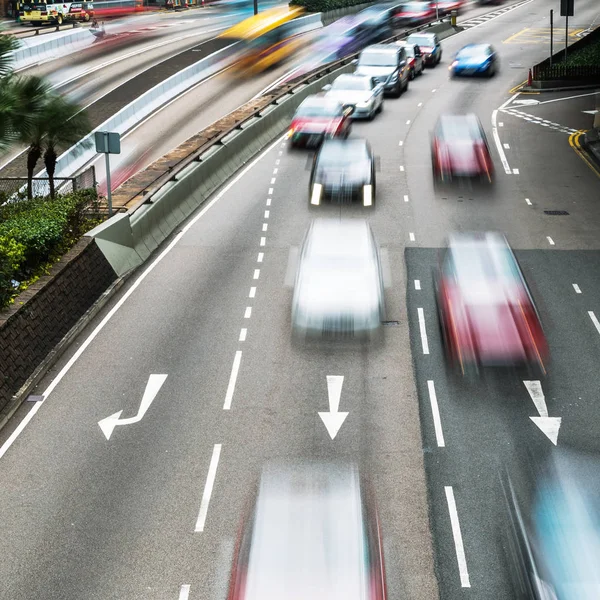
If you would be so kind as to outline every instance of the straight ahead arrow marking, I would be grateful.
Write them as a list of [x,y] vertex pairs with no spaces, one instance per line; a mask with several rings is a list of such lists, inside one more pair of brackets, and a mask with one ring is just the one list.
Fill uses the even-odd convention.
[[539,380],[533,381],[523,381],[537,409],[540,416],[530,417],[531,421],[547,436],[554,445],[557,445],[557,439],[562,420],[560,417],[549,417],[544,394]]
[[332,440],[334,440],[349,412],[338,412],[344,378],[344,376],[327,376],[327,382],[329,402],[329,412],[320,412],[318,413],[324,424]]

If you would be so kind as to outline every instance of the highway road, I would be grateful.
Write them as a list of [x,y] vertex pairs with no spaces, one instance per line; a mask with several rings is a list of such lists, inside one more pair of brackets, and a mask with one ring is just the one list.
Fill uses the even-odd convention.
[[[563,418],[556,443],[598,451],[595,357],[600,348],[598,259],[600,248],[599,178],[568,144],[573,131],[590,127],[596,99],[589,91],[528,95],[510,91],[527,77],[527,67],[548,55],[545,37],[519,42],[519,35],[546,28],[551,1],[531,0],[497,17],[472,21],[472,27],[444,41],[444,63],[414,81],[399,100],[386,100],[383,112],[371,123],[356,123],[352,135],[366,137],[381,158],[376,209],[367,215],[391,269],[383,343],[373,346],[327,343],[291,345],[289,270],[310,220],[317,215],[361,217],[362,207],[307,209],[308,177],[305,152],[289,152],[283,139],[275,142],[224,186],[116,296],[41,383],[36,393],[47,396],[44,404],[25,404],[0,435],[0,500],[5,516],[0,527],[2,596],[13,599],[224,599],[234,540],[254,476],[267,458],[344,458],[357,460],[374,481],[381,515],[390,599],[511,599],[501,543],[503,516],[497,476],[499,465],[523,466],[526,452],[543,457],[554,444],[529,418],[537,413],[520,371],[493,372],[478,380],[461,381],[446,370],[438,337],[431,274],[449,231],[501,230],[515,248],[546,324],[552,356],[547,377],[540,381],[550,416]],[[439,113],[475,111],[491,140],[498,179],[491,190],[463,188],[439,192],[432,185],[429,134]],[[453,53],[469,42],[492,42],[500,53],[501,71],[491,80],[449,80],[447,66]],[[340,409],[350,413],[333,442],[317,414],[327,409],[327,374],[344,376]],[[594,0],[579,2],[573,27],[584,28],[600,16]],[[140,414],[142,395],[152,375],[162,375],[148,409]],[[121,411],[121,422],[110,432],[104,419]],[[567,210],[568,216],[547,215],[547,210]]]

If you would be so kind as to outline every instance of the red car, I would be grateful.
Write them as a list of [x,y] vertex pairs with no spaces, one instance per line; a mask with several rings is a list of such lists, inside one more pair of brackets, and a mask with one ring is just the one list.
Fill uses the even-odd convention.
[[[456,11],[459,15],[465,5],[465,0],[439,0],[437,3],[437,8],[440,15],[444,15],[449,14],[453,11]],[[436,6],[435,0],[431,2],[431,4],[433,9],[435,10]]]
[[456,234],[449,239],[449,246],[435,275],[436,296],[441,333],[448,361],[454,366],[458,366],[463,374],[483,366],[530,365],[545,373],[548,348],[540,318],[524,277],[516,259],[504,236],[496,233]]
[[446,115],[439,118],[434,129],[432,143],[432,166],[435,180],[446,182],[458,177],[466,177],[470,178],[479,177],[484,181],[491,183],[493,178],[494,168],[486,136],[479,119],[473,114],[466,115]]
[[269,465],[263,470],[256,497],[242,525],[234,554],[234,561],[227,600],[350,600],[387,600],[382,543],[378,516],[372,491],[353,464],[310,464],[302,463],[294,465]]
[[351,116],[353,112],[353,107],[344,107],[339,101],[323,96],[310,96],[303,101],[294,115],[288,135],[292,146],[299,146],[312,147],[320,145],[324,139],[335,137],[347,138],[351,130]]
[[413,27],[429,21],[435,20],[436,14],[435,7],[432,6],[430,1],[416,1],[401,5],[394,15],[393,22],[396,27]]

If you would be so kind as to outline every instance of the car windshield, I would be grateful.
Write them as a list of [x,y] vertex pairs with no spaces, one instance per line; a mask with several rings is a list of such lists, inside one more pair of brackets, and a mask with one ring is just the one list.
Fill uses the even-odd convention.
[[311,104],[307,105],[301,105],[298,109],[296,115],[298,117],[312,117],[316,118],[321,117],[336,117],[342,115],[343,107],[338,104]]
[[410,36],[408,39],[409,42],[420,46],[429,47],[433,47],[435,44],[434,40],[430,37],[426,36],[421,36],[418,35],[414,36]]
[[482,138],[478,122],[474,119],[462,117],[442,117],[438,131],[438,136],[449,142],[477,141]]
[[366,66],[393,66],[397,65],[397,55],[395,52],[381,51],[364,51],[360,56],[358,65]]
[[319,154],[318,165],[320,169],[335,167],[344,167],[354,165],[368,161],[369,157],[366,148],[364,144],[332,143],[333,144],[325,143]]
[[488,47],[486,46],[469,46],[471,47],[466,47],[460,50],[457,55],[457,58],[460,59],[486,58],[489,54]]
[[367,78],[359,77],[351,77],[353,76],[345,77],[342,76],[336,79],[333,84],[332,87],[333,90],[350,90],[365,91],[370,89],[369,83]]

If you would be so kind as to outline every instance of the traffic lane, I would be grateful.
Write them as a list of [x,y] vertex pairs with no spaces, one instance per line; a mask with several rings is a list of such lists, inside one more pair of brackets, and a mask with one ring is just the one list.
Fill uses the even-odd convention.
[[[229,440],[222,399],[228,384],[230,361],[237,344],[239,309],[244,306],[251,278],[249,246],[255,247],[254,232],[247,228],[257,195],[250,193],[255,178],[246,178],[235,196],[223,197],[223,206],[211,208],[198,223],[198,237],[184,238],[154,267],[77,361],[1,461],[2,479],[13,482],[0,492],[16,514],[3,527],[2,544],[7,558],[0,569],[12,597],[164,598],[194,573],[209,577],[222,535],[229,539],[235,536],[235,515],[226,514],[230,529],[211,532],[215,546],[198,542],[194,533],[214,443],[226,444]],[[107,442],[97,422],[122,409],[126,418],[136,415],[150,373],[169,375],[142,421],[117,428]],[[79,542],[73,546],[64,543],[66,531],[75,528]],[[70,568],[66,573],[55,571],[57,561],[68,561]],[[48,558],[31,566],[25,558],[43,554]],[[262,180],[260,162],[252,176]],[[23,507],[22,497],[37,499]],[[48,376],[38,388],[43,391],[49,384]],[[197,597],[210,597],[208,588]],[[99,323],[99,316],[85,333]],[[36,456],[29,461],[30,447]],[[211,512],[205,524],[210,527]]]
[[[521,370],[489,370],[476,380],[464,380],[446,368],[439,335],[431,273],[437,261],[437,250],[409,249],[406,256],[409,281],[419,279],[419,289],[409,285],[408,307],[426,451],[426,461],[437,558],[443,597],[458,598],[467,593],[478,598],[510,598],[508,573],[497,566],[503,564],[502,534],[506,519],[498,475],[503,466],[520,475],[526,470],[529,454],[541,463],[552,447],[551,443],[529,418],[538,414],[523,382],[532,376]],[[526,276],[532,282],[534,297],[544,299],[539,308],[546,328],[552,355],[547,376],[541,381],[549,416],[563,418],[558,437],[558,444],[596,452],[600,449],[592,425],[597,419],[597,408],[593,399],[596,387],[593,374],[599,334],[585,309],[587,302],[574,290],[571,279],[576,278],[595,288],[597,278],[592,269],[598,258],[598,252],[518,251],[517,255]],[[454,543],[445,496],[445,486],[453,486],[462,530],[470,589],[461,586]],[[429,354],[423,353],[418,315],[418,308],[423,309]],[[437,429],[434,423],[430,385],[434,386],[439,422]]]
[[[261,209],[259,215],[263,220],[256,228],[253,276],[249,286],[256,288],[253,297],[238,309],[242,357],[230,409],[232,414],[232,440],[246,440],[241,461],[235,463],[235,473],[215,494],[216,504],[220,505],[219,497],[231,499],[240,481],[250,482],[250,476],[266,459],[281,457],[325,460],[335,457],[359,461],[375,481],[375,491],[380,504],[383,533],[386,543],[390,594],[420,598],[436,597],[427,520],[418,419],[412,381],[406,324],[403,319],[396,327],[385,328],[383,343],[371,345],[349,342],[310,342],[306,344],[292,344],[290,275],[294,273],[294,255],[312,218],[319,216],[366,216],[363,208],[325,206],[319,211],[308,211],[308,176],[305,151],[291,152],[279,145],[278,156],[272,161],[273,173],[258,193]],[[344,376],[340,409],[349,413],[333,442],[317,413],[328,410],[327,375]],[[395,287],[387,293],[388,313],[399,317],[402,300],[401,251],[389,250]],[[250,435],[263,440],[256,451],[250,441]],[[376,212],[370,219],[379,240],[377,216]],[[389,196],[388,217],[395,210]],[[249,319],[241,318],[249,307],[251,311]]]

